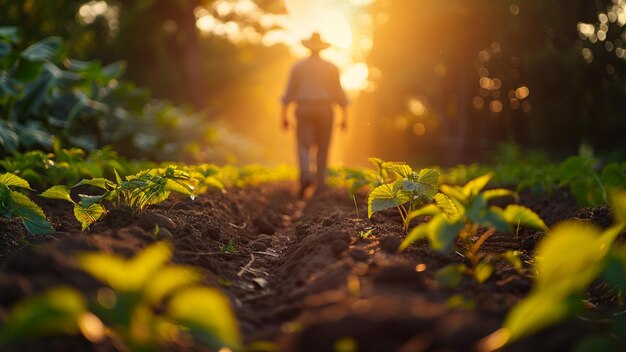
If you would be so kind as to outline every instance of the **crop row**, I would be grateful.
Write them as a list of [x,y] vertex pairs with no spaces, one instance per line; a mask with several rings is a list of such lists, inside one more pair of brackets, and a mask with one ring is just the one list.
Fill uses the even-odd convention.
[[[405,251],[415,241],[426,241],[433,250],[445,253],[455,251],[463,257],[463,261],[445,266],[436,272],[436,278],[441,286],[457,286],[464,275],[468,275],[482,285],[494,271],[492,261],[502,258],[521,273],[523,264],[518,251],[510,250],[498,255],[480,252],[481,246],[496,232],[513,235],[522,226],[546,232],[534,255],[532,273],[535,283],[529,295],[513,307],[508,314],[501,329],[481,341],[479,350],[492,351],[532,334],[581,312],[583,307],[583,294],[595,280],[603,279],[619,298],[626,290],[626,246],[616,240],[626,228],[626,191],[617,188],[605,189],[614,217],[614,225],[605,230],[580,220],[567,220],[549,228],[535,212],[521,205],[511,204],[503,208],[489,204],[490,200],[501,197],[510,197],[517,201],[517,193],[507,189],[484,189],[493,176],[493,171],[471,180],[462,186],[439,183],[439,172],[433,169],[414,170],[406,163],[386,162],[372,157],[373,170],[361,170],[357,173],[346,172],[344,181],[353,192],[362,187],[372,187],[368,199],[368,216],[387,209],[398,209],[406,235],[397,252]],[[626,319],[623,314],[607,314],[599,319],[610,326],[610,332],[605,335],[594,336],[582,341],[580,351],[607,350],[619,351],[626,339]],[[560,168],[577,175],[572,177],[585,177],[580,169],[583,157],[575,157],[565,161]],[[422,218],[422,222],[410,230],[411,220]]]

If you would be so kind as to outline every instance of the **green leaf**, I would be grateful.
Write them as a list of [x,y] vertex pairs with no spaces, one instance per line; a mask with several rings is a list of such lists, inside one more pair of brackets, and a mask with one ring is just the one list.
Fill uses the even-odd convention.
[[41,197],[49,199],[65,200],[73,204],[76,204],[73,200],[70,195],[70,190],[64,185],[58,185],[52,187],[40,194]]
[[620,163],[608,163],[603,169],[600,176],[602,182],[607,188],[611,188],[626,189],[626,163],[618,164]]
[[483,261],[483,262],[478,263],[478,264],[474,270],[474,276],[477,282],[481,284],[483,283],[492,275],[493,271],[493,266],[489,263]]
[[11,199],[11,208],[14,214],[21,219],[26,229],[33,235],[39,235],[48,234],[54,232],[54,229],[46,217],[42,209],[35,203],[26,196],[18,192],[11,191],[10,195]]
[[382,166],[383,170],[390,171],[394,173],[400,177],[401,178],[408,178],[412,177],[413,173],[413,172],[412,168],[408,165],[404,163],[398,162],[384,162]]
[[241,340],[235,317],[229,303],[228,299],[221,293],[214,289],[202,287],[195,287],[183,291],[175,295],[169,302],[168,311],[175,321],[189,329],[188,332],[198,341],[213,349],[218,349],[225,346],[235,350],[241,349]]
[[398,252],[404,251],[412,243],[428,236],[428,228],[429,230],[428,224],[422,224],[415,227],[409,232],[407,236],[402,242],[398,248]]
[[451,249],[455,239],[458,237],[459,233],[464,226],[463,222],[458,219],[446,219],[443,215],[439,215],[432,218],[430,222],[428,223],[427,236],[433,249],[440,252],[446,252]]
[[538,275],[536,285],[537,289],[543,290],[565,297],[584,289],[596,278],[603,269],[605,257],[610,246],[603,242],[600,236],[600,230],[595,226],[579,221],[566,221],[555,226],[544,240],[539,243],[537,250],[537,260],[536,269]]
[[84,254],[78,257],[78,262],[80,267],[98,279],[106,283],[112,288],[117,291],[124,292],[138,292],[146,287],[147,283],[154,278],[157,273],[160,272],[170,259],[172,252],[171,246],[163,242],[158,242],[145,249],[134,258],[128,259],[115,255],[97,252]]
[[193,191],[193,187],[189,184],[184,182],[168,179],[166,182],[164,190],[167,191],[173,191],[182,194],[190,196],[194,194]]
[[612,212],[616,223],[626,225],[626,191],[622,190],[623,191],[617,191],[612,193],[610,197],[611,205]]
[[450,264],[438,270],[435,275],[436,280],[441,286],[448,287],[456,287],[461,281],[463,274],[469,269],[463,264]]
[[439,186],[439,177],[440,175],[439,171],[432,169],[423,169],[418,173],[417,180],[419,182],[425,184],[429,186],[433,189],[435,193],[432,193],[431,198],[435,195]]
[[94,223],[105,213],[105,209],[102,205],[98,204],[93,204],[87,208],[85,208],[79,204],[75,204],[73,210],[75,218],[81,223],[83,231],[87,229],[90,225]]
[[17,27],[11,26],[4,26],[0,27],[0,39],[7,40],[12,43],[17,43],[21,40],[19,31]]
[[37,42],[24,50],[21,54],[22,57],[28,60],[33,61],[50,61],[54,60],[62,45],[62,39],[58,37],[50,37]]
[[509,342],[516,341],[523,337],[530,335],[567,317],[580,305],[580,298],[572,297],[563,297],[547,290],[538,292],[532,292],[520,302],[513,307],[508,314],[503,324],[509,335]]
[[523,267],[522,264],[521,255],[521,251],[507,250],[504,254],[503,256],[506,261],[514,267],[517,271],[521,271]]
[[402,188],[402,181],[397,181],[390,184],[384,184],[377,187],[370,193],[368,200],[368,217],[371,217],[374,213],[382,210],[399,206],[409,201],[411,194]]
[[185,266],[170,266],[159,270],[158,275],[154,275],[150,280],[148,280],[145,289],[145,298],[150,302],[156,306],[162,302],[162,300],[166,298],[173,293],[182,288],[201,283],[202,276],[198,270],[194,268]]
[[585,177],[581,176],[573,180],[570,184],[570,189],[576,200],[579,205],[585,207],[596,207],[607,203],[605,190],[599,179],[596,177]]
[[19,138],[16,132],[14,131],[13,124],[7,121],[0,120],[0,145],[2,145],[3,149],[7,151],[13,151],[18,148],[19,144]]
[[491,172],[484,175],[474,179],[470,181],[463,187],[462,192],[466,198],[475,196],[486,186],[493,176],[493,172]]
[[429,169],[424,169],[420,171],[417,177],[410,177],[402,181],[403,188],[408,191],[417,192],[419,196],[425,197],[429,200],[433,198],[437,194],[439,183],[438,185],[439,172],[435,170]]
[[406,223],[408,224],[414,219],[420,216],[430,215],[431,216],[437,215],[442,213],[442,209],[437,206],[433,204],[428,204],[428,205],[408,213],[406,216]]
[[451,218],[459,216],[459,212],[456,206],[449,197],[442,193],[438,193],[433,197],[436,206],[440,208],[448,218]]
[[106,190],[111,190],[115,188],[116,187],[115,183],[107,179],[103,178],[93,178],[91,179],[84,179],[79,182],[72,187],[73,188],[85,185],[87,185],[99,188]]
[[14,187],[23,188],[31,190],[33,190],[27,181],[20,177],[11,173],[2,173],[4,174],[0,174],[0,184],[3,184],[8,187]]
[[559,185],[562,187],[570,183],[575,179],[582,176],[587,175],[594,173],[592,166],[593,161],[587,158],[579,156],[575,156],[569,158],[562,163],[559,168],[559,172],[561,180]]
[[626,292],[626,247],[622,246],[611,251],[608,256],[607,265],[603,272],[603,276],[607,282],[621,292]]
[[27,298],[13,307],[0,328],[0,342],[7,342],[24,338],[31,339],[39,337],[59,335],[78,334],[80,330],[78,323],[81,316],[87,312],[87,302],[80,292],[72,288],[66,287],[56,287],[48,290],[34,297]]
[[490,189],[492,190],[487,190],[482,193],[484,198],[488,201],[497,198],[505,197],[509,196],[514,198],[517,203],[519,201],[519,197],[517,193],[513,191],[505,189]]
[[508,205],[504,211],[504,216],[506,220],[510,225],[515,226],[521,225],[530,228],[546,231],[548,228],[540,217],[535,212],[530,209],[523,206],[517,205]]
[[106,193],[102,195],[91,195],[79,194],[80,199],[80,204],[83,208],[87,209],[91,207],[91,206],[95,204],[99,204],[101,205],[102,200],[106,198],[108,194]]
[[467,198],[463,193],[463,188],[456,186],[454,186],[443,184],[441,185],[440,186],[441,192],[451,198],[463,204],[467,203]]

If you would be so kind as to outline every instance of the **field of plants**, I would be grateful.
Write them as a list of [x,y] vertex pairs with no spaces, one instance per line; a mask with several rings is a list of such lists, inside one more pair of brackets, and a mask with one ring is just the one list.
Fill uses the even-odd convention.
[[[626,123],[626,0],[564,1],[306,0],[0,0],[0,352],[105,352],[194,351],[235,352],[483,352],[626,351]],[[308,54],[332,61],[333,92],[351,97],[332,133],[327,184],[299,195],[308,175],[289,165],[307,142],[280,91],[291,64]],[[328,94],[322,90],[319,97],[294,100],[328,114]],[[308,37],[324,37],[322,53],[306,45]],[[291,88],[323,76],[307,75],[289,81]],[[312,149],[326,154],[321,142]]]
[[[106,149],[88,153],[82,150],[57,148],[52,152],[16,152],[2,160],[0,179],[1,201],[0,342],[6,351],[72,350],[369,351],[474,350],[541,351],[571,350],[582,351],[620,351],[626,339],[623,291],[626,287],[626,247],[623,243],[626,224],[626,164],[610,163],[600,167],[591,156],[574,156],[559,164],[518,160],[498,164],[416,169],[404,163],[371,158],[372,168],[361,169],[339,168],[331,170],[329,190],[304,200],[295,197],[295,172],[287,167],[192,165],[131,162]],[[524,156],[510,144],[500,151],[509,158]]]

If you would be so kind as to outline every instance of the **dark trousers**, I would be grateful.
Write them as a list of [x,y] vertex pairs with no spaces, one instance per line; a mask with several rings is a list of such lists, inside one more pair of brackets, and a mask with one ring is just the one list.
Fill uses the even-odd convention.
[[312,155],[316,162],[316,175],[317,187],[323,187],[325,178],[329,146],[332,131],[333,121],[333,114],[332,105],[325,103],[311,103],[305,104],[299,103],[295,113],[297,120],[297,127],[298,153],[300,172],[300,180],[303,185],[310,183],[312,180],[311,162]]

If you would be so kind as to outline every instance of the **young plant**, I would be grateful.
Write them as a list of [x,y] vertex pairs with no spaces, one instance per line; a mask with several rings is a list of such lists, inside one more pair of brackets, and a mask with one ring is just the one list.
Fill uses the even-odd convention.
[[[412,218],[410,214],[420,207],[425,205],[433,201],[438,192],[439,180],[439,172],[432,169],[423,169],[418,172],[412,170],[410,166],[404,163],[394,162],[383,162],[377,163],[379,179],[384,182],[372,190],[368,199],[368,217],[371,217],[376,212],[391,208],[396,208],[401,216],[403,223],[403,230],[406,232]],[[377,162],[380,159],[372,159]],[[395,175],[395,177],[389,177],[389,175]]]
[[33,190],[27,181],[11,173],[0,174],[0,214],[6,218],[11,218],[16,217],[20,218],[24,226],[29,233],[36,235],[48,234],[54,232],[53,227],[47,219],[42,209],[25,195],[13,189],[22,189]]
[[[491,351],[530,335],[572,316],[583,313],[583,294],[592,283],[601,277],[621,296],[626,292],[626,246],[616,244],[616,238],[626,227],[626,192],[622,191],[611,198],[611,204],[616,224],[603,231],[594,225],[581,221],[569,220],[556,225],[537,247],[535,268],[536,278],[530,293],[510,310],[501,328],[482,341],[480,350]],[[610,314],[606,321],[610,322],[612,331],[606,335],[596,336],[585,340],[578,350],[593,351],[601,350],[608,351],[622,350],[626,341],[626,320],[622,313]]]
[[51,289],[36,297],[27,299],[14,307],[0,329],[0,344],[34,337],[54,336],[80,333],[92,342],[97,343],[107,337],[123,350],[138,351],[177,350],[192,340],[214,351],[222,349],[236,350],[241,348],[240,336],[236,321],[228,300],[220,291],[201,285],[202,274],[193,267],[168,264],[172,255],[172,247],[165,243],[157,243],[150,246],[133,258],[126,258],[99,252],[82,254],[77,258],[78,266],[106,285],[100,288],[93,299],[89,300],[73,288],[63,287]]
[[[453,286],[459,283],[464,273],[470,274],[475,280],[481,283],[488,279],[493,271],[493,267],[479,250],[486,240],[490,238],[496,231],[505,232],[511,232],[516,226],[524,226],[541,230],[547,230],[546,226],[540,217],[530,209],[517,205],[509,205],[504,209],[494,206],[489,206],[488,201],[495,198],[507,196],[517,197],[515,192],[504,189],[494,189],[482,191],[493,175],[487,174],[467,183],[464,187],[457,186],[441,185],[441,191],[450,198],[442,199],[434,204],[430,204],[407,215],[409,221],[416,217],[426,215],[432,216],[431,220],[412,229],[400,246],[398,251],[403,251],[412,243],[420,239],[427,238],[432,248],[441,252],[446,252],[451,250],[457,238],[461,240],[462,246],[461,250],[469,262],[469,266],[464,263],[448,265],[439,271],[437,277],[443,285]],[[505,258],[515,264],[515,257],[512,252],[505,254]]]
[[157,204],[168,198],[171,192],[175,192],[194,197],[194,179],[187,173],[170,166],[164,169],[149,169],[141,171],[135,175],[122,179],[116,172],[116,182],[102,178],[84,179],[76,184],[73,188],[85,185],[91,186],[105,190],[105,193],[98,195],[91,195],[79,194],[80,202],[75,202],[71,197],[69,188],[61,185],[52,187],[41,194],[44,198],[64,200],[74,204],[74,215],[82,225],[83,230],[99,219],[106,210],[103,204],[104,201],[110,201],[116,206],[124,204],[135,210],[143,210],[147,205]]

